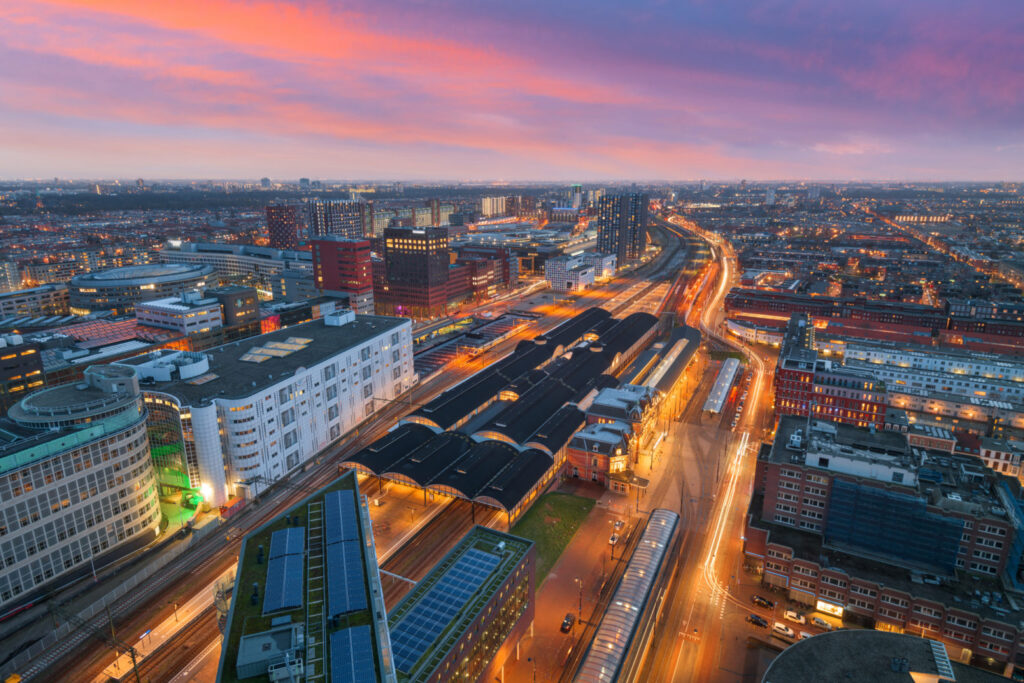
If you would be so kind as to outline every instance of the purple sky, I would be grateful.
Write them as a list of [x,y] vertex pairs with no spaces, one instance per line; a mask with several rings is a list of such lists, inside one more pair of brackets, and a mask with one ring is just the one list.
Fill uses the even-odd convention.
[[306,2],[62,0],[0,4],[0,177],[260,177],[549,180],[746,178],[1024,180],[1024,4],[1021,0],[769,1],[556,2],[533,0],[499,3],[481,0]]

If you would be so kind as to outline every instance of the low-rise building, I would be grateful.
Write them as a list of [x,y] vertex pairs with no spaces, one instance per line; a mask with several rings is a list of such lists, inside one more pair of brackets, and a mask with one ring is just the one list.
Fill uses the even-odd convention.
[[135,307],[135,317],[142,324],[164,329],[170,329],[185,335],[204,333],[223,325],[220,301],[213,297],[206,297],[198,291],[193,290],[175,296],[137,303]]
[[396,671],[402,680],[411,683],[440,683],[450,681],[493,681],[506,660],[517,651],[518,643],[529,631],[535,613],[535,575],[536,551],[533,542],[481,526],[475,526],[387,616]]
[[595,266],[586,264],[580,256],[559,256],[559,257],[547,259],[544,265],[545,278],[549,283],[552,289],[559,292],[577,292],[592,287],[595,281]]
[[63,316],[69,314],[69,297],[67,285],[62,284],[49,284],[32,288],[0,293],[0,317],[4,318],[20,316]]

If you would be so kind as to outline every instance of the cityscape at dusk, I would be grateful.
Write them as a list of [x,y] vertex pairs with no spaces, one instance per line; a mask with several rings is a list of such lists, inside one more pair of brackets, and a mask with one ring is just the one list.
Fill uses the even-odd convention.
[[0,6],[0,677],[3,683],[450,683],[991,683],[1024,680],[1024,6],[1014,2],[519,2],[351,2],[39,0]]

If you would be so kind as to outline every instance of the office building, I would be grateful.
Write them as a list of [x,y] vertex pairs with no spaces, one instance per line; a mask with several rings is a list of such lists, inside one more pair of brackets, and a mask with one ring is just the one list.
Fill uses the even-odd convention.
[[595,281],[595,269],[593,265],[586,264],[580,256],[566,256],[546,259],[544,266],[545,278],[554,291],[567,293],[578,292],[593,286]]
[[411,683],[443,683],[449,681],[493,681],[499,675],[506,660],[517,652],[517,644],[529,631],[535,612],[535,574],[536,552],[534,542],[481,526],[475,526],[387,616],[395,668],[401,680]]
[[0,293],[4,293],[13,292],[21,289],[21,276],[17,263],[10,261],[2,261],[0,264]]
[[372,234],[373,212],[371,206],[359,201],[347,200],[317,200],[307,200],[306,207],[306,220],[307,236],[311,239],[330,235],[359,240],[368,234]]
[[446,313],[448,300],[448,284],[450,260],[447,230],[443,227],[427,227],[423,228],[387,228],[384,233],[384,262],[385,282],[383,290],[374,292],[377,311],[384,314],[426,318],[442,316]]
[[202,289],[212,282],[214,269],[209,266],[166,263],[138,266],[130,266],[76,276],[68,283],[70,312],[81,315],[99,311],[109,311],[114,315],[126,315],[133,313],[135,304],[142,301],[156,299],[178,294],[187,289]]
[[355,240],[333,236],[311,240],[315,285],[320,292],[347,296],[352,309],[358,314],[370,314],[374,313],[373,284],[371,258],[371,242],[366,239]]
[[595,280],[599,281],[612,279],[616,273],[617,257],[615,254],[607,254],[599,252],[586,252],[579,256],[583,263],[593,267]]
[[269,247],[276,249],[295,249],[298,245],[303,228],[300,215],[300,209],[297,205],[273,204],[266,207],[266,216],[269,238]]
[[603,196],[598,202],[597,221],[597,251],[617,255],[617,264],[622,265],[640,260],[645,251],[647,237],[649,198],[647,194],[628,194]]
[[38,344],[25,340],[21,335],[11,334],[0,335],[0,412],[5,412],[16,402],[24,398],[26,394],[44,385],[43,364]]
[[1021,488],[1017,481],[991,471],[973,457],[912,447],[904,433],[866,429],[799,417],[782,416],[774,443],[761,446],[744,540],[746,560],[761,573],[763,583],[785,592],[788,598],[856,626],[913,634],[939,640],[963,662],[972,659],[1007,664],[1015,661],[1022,647],[1024,613],[1009,596],[1024,592],[1021,569],[1024,522]]
[[225,287],[209,288],[205,291],[205,296],[215,298],[220,304],[223,323],[225,327],[235,327],[257,323],[260,317],[258,297],[255,288],[230,285]]
[[773,379],[776,409],[779,414],[794,415],[811,415],[852,425],[881,427],[884,421],[887,403],[886,383],[864,368],[849,368],[829,360],[819,359],[814,342],[814,328],[806,316],[794,315],[787,326]]
[[192,488],[209,487],[211,505],[223,505],[230,496],[252,497],[298,468],[414,385],[410,320],[366,315],[362,317],[345,310],[307,323],[217,347],[203,353],[163,350],[118,362],[133,369],[141,376],[152,428],[171,435],[168,462],[161,463],[161,468],[177,470]]
[[139,323],[163,329],[173,330],[183,335],[187,335],[208,332],[223,325],[220,302],[215,297],[206,297],[197,290],[189,290],[177,296],[136,303],[135,316]]
[[370,515],[355,474],[347,473],[243,537],[233,594],[220,656],[217,680],[303,681],[307,680],[397,683]]
[[94,366],[86,369],[83,382],[43,389],[27,396],[10,408],[3,422],[0,449],[0,552],[5,568],[0,574],[0,607],[26,601],[38,589],[72,573],[86,571],[104,555],[129,552],[154,540],[160,528],[160,510],[146,429],[146,416],[137,376],[130,367]]
[[0,317],[5,318],[21,317],[62,316],[69,315],[69,295],[67,286],[63,284],[48,284],[33,288],[18,290],[0,294]]
[[303,271],[312,282],[312,254],[308,251],[272,249],[268,247],[211,243],[168,242],[157,254],[162,262],[209,266],[213,269],[215,278],[221,282],[254,287],[266,298],[272,297],[275,288],[280,289],[280,281],[285,271]]

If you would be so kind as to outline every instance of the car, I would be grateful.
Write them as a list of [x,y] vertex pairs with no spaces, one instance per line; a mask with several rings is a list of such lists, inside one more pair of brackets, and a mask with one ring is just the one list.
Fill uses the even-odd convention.
[[832,624],[821,618],[816,616],[811,619],[812,624],[827,631],[833,630]]
[[609,541],[609,545],[614,545],[618,542],[619,538],[619,534],[615,533],[614,533],[610,536]]
[[750,614],[745,620],[755,626],[762,628],[768,628],[769,624],[767,620],[762,617],[755,614]]
[[806,624],[806,620],[805,616],[792,609],[787,609],[784,614],[784,619],[800,624]]
[[800,631],[799,634],[799,639],[802,640],[813,637],[815,634],[808,632],[804,631]]
[[575,622],[575,615],[572,613],[567,613],[561,625],[560,630],[564,633],[568,633],[572,628]]
[[624,526],[624,521],[620,519],[615,521],[614,525],[614,529],[617,531],[621,530]]
[[752,603],[760,607],[768,609],[774,609],[775,603],[772,601],[759,595],[753,595],[751,599]]
[[775,622],[772,628],[772,634],[795,639],[796,635],[792,628],[791,628],[783,622]]

